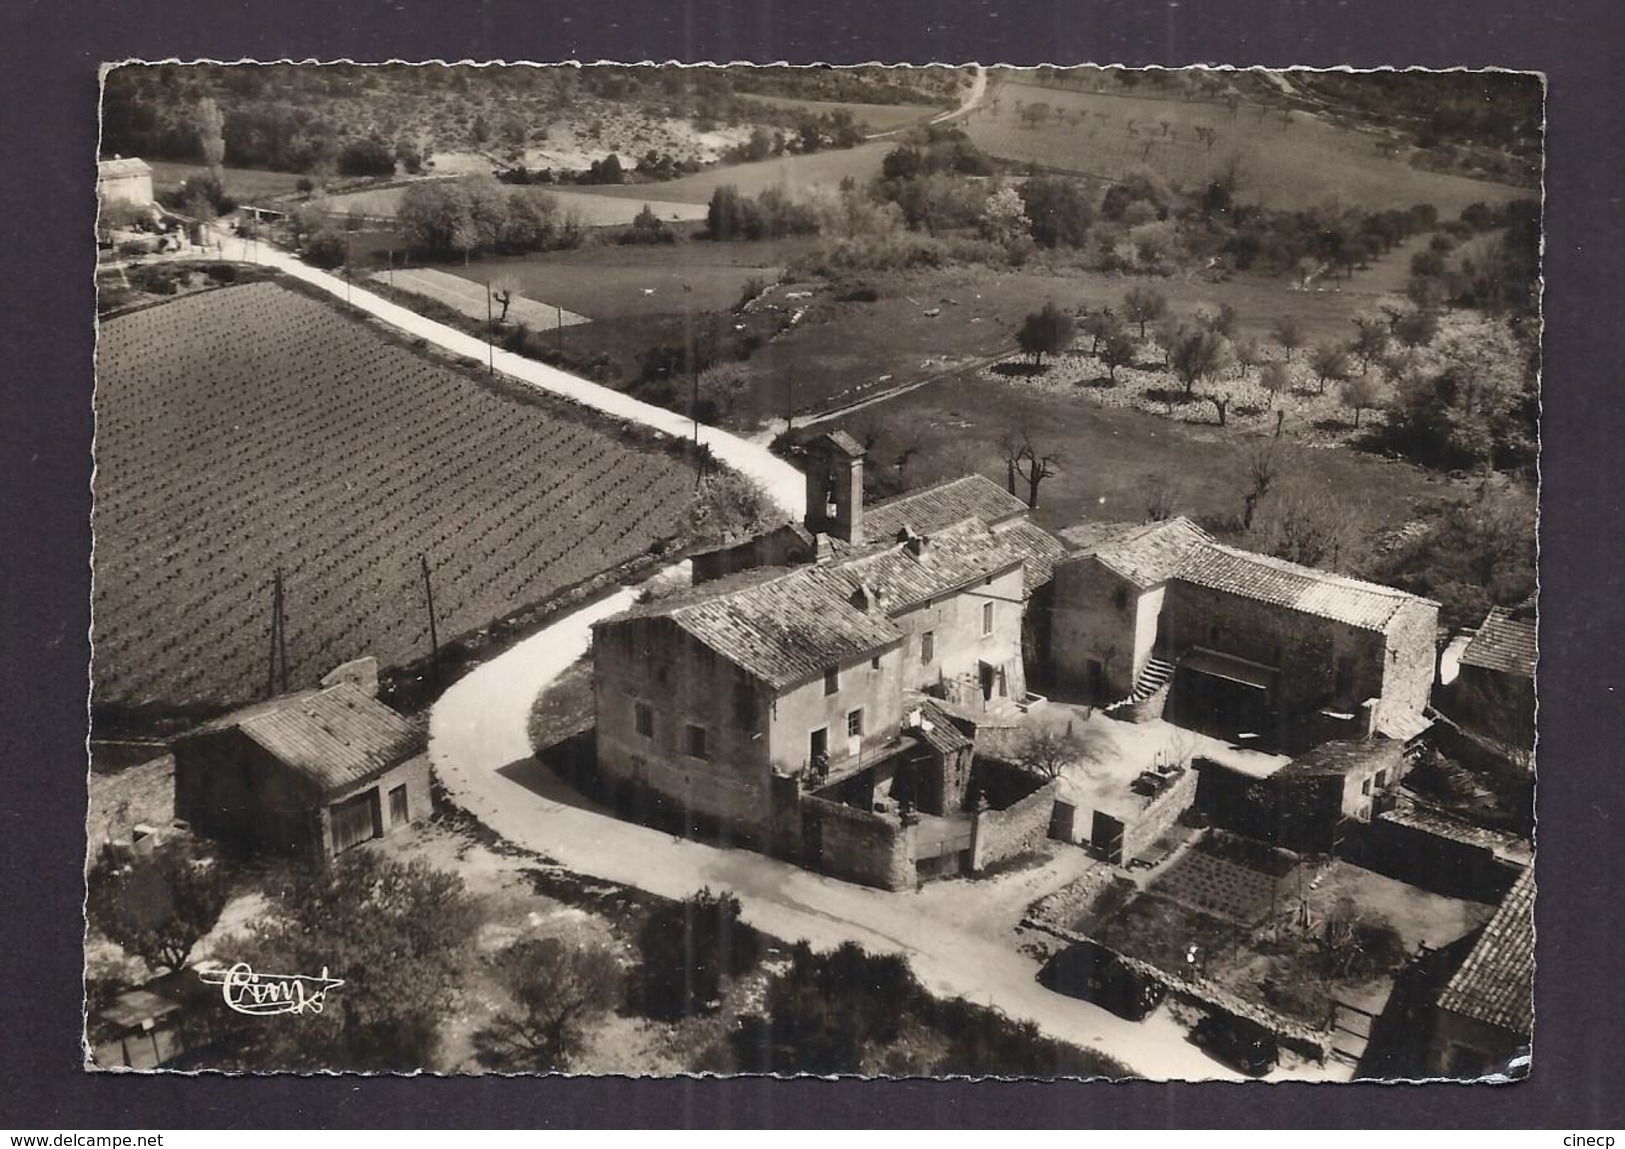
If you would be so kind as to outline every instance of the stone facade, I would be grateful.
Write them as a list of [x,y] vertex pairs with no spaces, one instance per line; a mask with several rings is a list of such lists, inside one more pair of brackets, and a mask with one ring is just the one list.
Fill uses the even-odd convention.
[[[662,617],[624,619],[595,632],[594,677],[599,770],[612,781],[646,786],[697,813],[755,835],[769,836],[773,822],[772,773],[799,774],[811,765],[814,732],[822,730],[831,769],[868,748],[896,741],[902,715],[901,656],[896,647],[835,665],[832,692],[825,676],[776,692]],[[848,737],[852,712],[861,711],[861,735]],[[703,746],[694,742],[691,727],[704,731]]]
[[802,795],[799,804],[802,819],[801,834],[805,864],[821,872],[849,881],[890,890],[914,889],[918,881],[913,828],[897,820],[811,795]]
[[893,621],[905,634],[902,656],[905,686],[933,692],[946,679],[969,685],[958,691],[958,703],[974,697],[990,702],[996,699],[1021,700],[1027,693],[1022,654],[1023,570],[1019,564],[987,581],[893,615]]
[[1050,780],[1031,794],[1002,810],[985,810],[977,812],[974,823],[971,870],[980,870],[995,862],[1036,849],[1047,839],[1060,784],[1058,780]]

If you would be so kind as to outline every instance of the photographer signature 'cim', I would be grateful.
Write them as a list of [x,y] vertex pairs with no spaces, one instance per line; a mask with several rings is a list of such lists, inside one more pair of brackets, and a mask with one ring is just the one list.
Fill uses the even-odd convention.
[[259,1017],[282,1014],[322,1013],[328,991],[345,984],[342,979],[329,978],[325,965],[319,976],[255,972],[247,962],[239,962],[229,967],[199,971],[200,978],[206,984],[219,985],[225,1005],[237,1012]]

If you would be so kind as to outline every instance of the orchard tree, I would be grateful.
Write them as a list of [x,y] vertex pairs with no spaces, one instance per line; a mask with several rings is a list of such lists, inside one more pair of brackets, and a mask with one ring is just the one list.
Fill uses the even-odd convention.
[[1272,405],[1279,403],[1283,395],[1289,391],[1291,384],[1290,371],[1285,361],[1274,360],[1264,364],[1259,374],[1259,384],[1271,397]]
[[1130,366],[1134,363],[1139,345],[1127,331],[1120,327],[1106,334],[1104,345],[1100,352],[1100,359],[1106,365],[1111,383],[1116,384],[1116,371],[1119,367]]
[[1147,324],[1164,316],[1167,312],[1167,299],[1161,292],[1149,287],[1134,287],[1127,292],[1124,299],[1124,315],[1129,322],[1138,324],[1140,340],[1145,340]]
[[149,966],[175,971],[183,968],[196,944],[213,929],[229,897],[229,886],[220,862],[189,838],[178,838],[162,843],[146,856],[127,860],[105,847],[88,877],[86,911],[91,925],[122,948],[146,961]]
[[1301,325],[1295,317],[1288,315],[1277,320],[1272,333],[1275,342],[1285,350],[1287,359],[1291,359],[1295,350],[1304,345],[1304,337]]
[[1363,374],[1343,382],[1340,389],[1340,400],[1342,405],[1354,411],[1354,427],[1359,428],[1361,411],[1376,408],[1381,403],[1381,390],[1376,379],[1371,375]]
[[1316,345],[1311,356],[1311,367],[1315,374],[1319,394],[1324,394],[1327,382],[1342,382],[1352,373],[1346,349],[1328,341]]
[[1426,345],[1432,342],[1439,330],[1439,317],[1437,311],[1431,308],[1419,308],[1397,317],[1393,320],[1392,329],[1394,336],[1407,347],[1414,348]]
[[1196,384],[1212,378],[1223,368],[1228,348],[1227,341],[1215,331],[1198,328],[1186,330],[1176,342],[1170,357],[1172,369],[1183,384],[1186,398],[1192,398]]
[[1384,321],[1373,319],[1355,319],[1358,333],[1351,347],[1352,352],[1360,357],[1362,373],[1368,371],[1372,363],[1382,357],[1389,347],[1391,337],[1389,328]]
[[1057,354],[1070,346],[1074,331],[1074,319],[1050,301],[1040,311],[1029,314],[1017,334],[1017,343],[1022,352],[1033,357],[1035,366],[1041,367],[1043,354]]

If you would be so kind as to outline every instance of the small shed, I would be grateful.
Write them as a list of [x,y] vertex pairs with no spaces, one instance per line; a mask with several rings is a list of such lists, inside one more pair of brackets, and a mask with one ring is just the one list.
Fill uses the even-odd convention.
[[102,1068],[154,1069],[169,1063],[186,1051],[187,1045],[179,1020],[180,1003],[145,988],[135,988],[120,994],[108,1007],[97,1012],[90,1020],[89,1030],[94,1064]]
[[184,735],[174,743],[176,813],[200,832],[258,849],[329,859],[361,843],[386,835],[432,811],[424,733],[351,681],[343,681],[323,688],[287,695],[241,710]]
[[150,206],[154,201],[151,166],[139,158],[116,158],[98,162],[97,180],[98,194],[103,204],[125,203],[138,207]]

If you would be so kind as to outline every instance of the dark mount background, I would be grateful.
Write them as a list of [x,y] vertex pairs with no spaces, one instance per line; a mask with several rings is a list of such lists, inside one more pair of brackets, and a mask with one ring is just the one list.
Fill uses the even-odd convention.
[[[1621,842],[1625,812],[1615,728],[1621,670],[1608,641],[1622,633],[1618,363],[1621,157],[1610,111],[1622,105],[1620,17],[1603,0],[1194,3],[943,0],[937,3],[638,2],[432,4],[283,0],[275,5],[171,0],[16,0],[0,11],[0,98],[6,232],[6,310],[0,324],[0,489],[7,547],[0,565],[0,766],[9,785],[0,807],[0,868],[6,891],[3,1126],[15,1129],[314,1126],[702,1125],[1079,1126],[1619,1127],[1625,1114],[1619,1095]],[[90,379],[93,336],[92,231],[98,63],[123,58],[734,60],[1182,64],[1505,66],[1550,74],[1543,492],[1539,956],[1534,1077],[1515,1087],[1077,1085],[573,1080],[204,1079],[85,1076],[79,1069],[81,855],[89,578]]]

